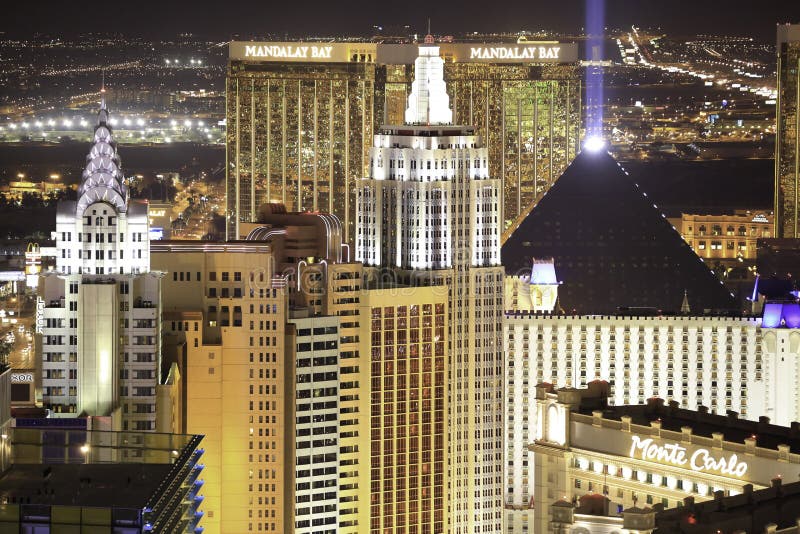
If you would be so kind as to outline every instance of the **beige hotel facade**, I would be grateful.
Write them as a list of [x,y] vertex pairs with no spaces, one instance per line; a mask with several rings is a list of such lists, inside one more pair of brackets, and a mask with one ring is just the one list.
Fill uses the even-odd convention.
[[606,401],[609,385],[604,382],[594,382],[585,389],[564,388],[557,391],[547,383],[536,387],[536,404],[539,415],[535,441],[530,447],[534,453],[536,468],[536,509],[534,521],[536,534],[551,532],[576,533],[587,532],[585,523],[559,523],[554,508],[569,508],[583,496],[605,497],[608,501],[607,517],[621,516],[623,511],[652,508],[659,505],[666,509],[684,505],[684,498],[690,497],[699,502],[771,487],[774,480],[796,481],[800,475],[800,457],[797,453],[798,424],[787,427],[772,425],[766,419],[756,422],[739,419],[735,414],[713,415],[702,409],[696,411],[678,408],[677,403],[665,405],[661,399],[650,399],[646,405],[609,406]]

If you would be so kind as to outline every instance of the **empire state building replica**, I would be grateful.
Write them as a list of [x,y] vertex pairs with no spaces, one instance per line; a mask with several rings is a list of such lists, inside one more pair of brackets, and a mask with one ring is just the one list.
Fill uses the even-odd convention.
[[457,534],[498,533],[502,531],[503,426],[502,353],[503,271],[500,262],[501,210],[501,179],[489,176],[488,150],[472,127],[453,125],[439,48],[428,35],[415,62],[415,76],[405,115],[405,125],[385,125],[375,137],[370,153],[370,176],[358,182],[357,259],[382,279],[394,279],[402,286],[439,286],[448,296],[449,333],[447,397],[448,429],[447,531]]

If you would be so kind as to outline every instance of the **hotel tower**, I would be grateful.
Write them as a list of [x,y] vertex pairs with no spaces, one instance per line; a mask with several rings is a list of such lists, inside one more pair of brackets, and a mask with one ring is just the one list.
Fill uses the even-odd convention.
[[150,271],[148,205],[144,202],[131,200],[121,168],[107,110],[103,101],[76,201],[59,201],[57,212],[55,239],[57,253],[56,270],[40,277],[39,297],[42,301],[42,381],[44,406],[57,415],[122,416],[118,428],[124,430],[156,430],[156,388],[159,382],[160,354],[160,305],[161,275]]
[[381,280],[390,279],[409,287],[428,286],[446,296],[448,320],[447,345],[447,483],[448,531],[456,534],[500,532],[502,527],[503,423],[502,366],[503,269],[500,265],[501,202],[502,180],[490,174],[489,151],[473,127],[452,125],[453,115],[444,78],[444,62],[439,48],[429,35],[419,49],[414,68],[415,75],[402,125],[384,125],[375,136],[369,155],[369,176],[359,182],[356,245],[356,259]]
[[[384,124],[402,124],[414,74],[418,45],[359,42],[231,42],[226,86],[227,156],[227,239],[244,238],[241,223],[255,221],[261,204],[278,201],[292,211],[316,211],[336,214],[344,223],[346,243],[354,244],[356,221],[356,190],[359,180],[368,173],[372,135]],[[472,125],[476,135],[480,135],[489,156],[489,174],[503,181],[500,213],[501,229],[512,227],[546,191],[576,155],[579,144],[581,83],[577,68],[578,54],[575,43],[524,42],[516,43],[440,43],[440,55],[455,123]]]
[[796,238],[800,237],[800,159],[800,25],[786,25],[778,25],[777,38],[777,61],[778,83],[777,126],[775,173],[775,238]]

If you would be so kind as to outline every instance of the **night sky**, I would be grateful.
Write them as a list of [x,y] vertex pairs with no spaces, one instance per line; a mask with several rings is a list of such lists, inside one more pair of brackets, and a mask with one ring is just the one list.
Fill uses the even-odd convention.
[[[371,35],[373,25],[410,25],[415,31],[424,32],[427,17],[431,17],[434,33],[445,34],[473,31],[511,31],[521,29],[546,29],[564,32],[579,32],[584,24],[584,0],[530,0],[526,1],[468,0],[457,1],[381,0],[365,1],[321,0],[270,0],[254,1],[232,0],[217,1],[124,0],[97,3],[67,0],[14,2],[4,7],[0,30],[15,37],[41,32],[58,36],[70,36],[90,32],[112,32],[150,37],[169,37],[184,32],[191,32],[206,38],[224,40],[234,36],[245,38],[267,35],[297,37],[309,34],[328,35],[340,34]],[[800,22],[800,0],[607,0],[607,26],[628,27],[633,23],[643,27],[660,27],[672,34],[748,35],[773,40],[776,22]]]

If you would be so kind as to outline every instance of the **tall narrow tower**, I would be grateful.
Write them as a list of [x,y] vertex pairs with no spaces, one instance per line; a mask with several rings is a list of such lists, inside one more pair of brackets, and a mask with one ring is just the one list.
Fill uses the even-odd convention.
[[777,109],[775,173],[775,238],[800,238],[800,25],[786,25],[778,25],[777,34],[777,55],[778,94]]
[[375,137],[370,153],[369,176],[359,183],[356,252],[357,261],[391,274],[403,284],[439,286],[448,296],[448,402],[449,436],[447,496],[449,513],[448,530],[456,534],[501,532],[502,524],[502,427],[502,382],[503,364],[501,319],[503,310],[503,270],[500,264],[501,200],[501,180],[489,176],[488,151],[471,126],[453,126],[438,48],[428,36],[415,63],[415,76],[405,115],[406,125],[385,125]]
[[57,209],[56,230],[53,235],[57,251],[56,271],[41,276],[39,293],[44,302],[42,337],[43,402],[54,414],[104,416],[117,415],[122,430],[155,430],[156,385],[159,379],[160,353],[160,273],[150,273],[148,206],[145,202],[130,201],[110,124],[108,111],[103,100],[76,201],[60,201]]

